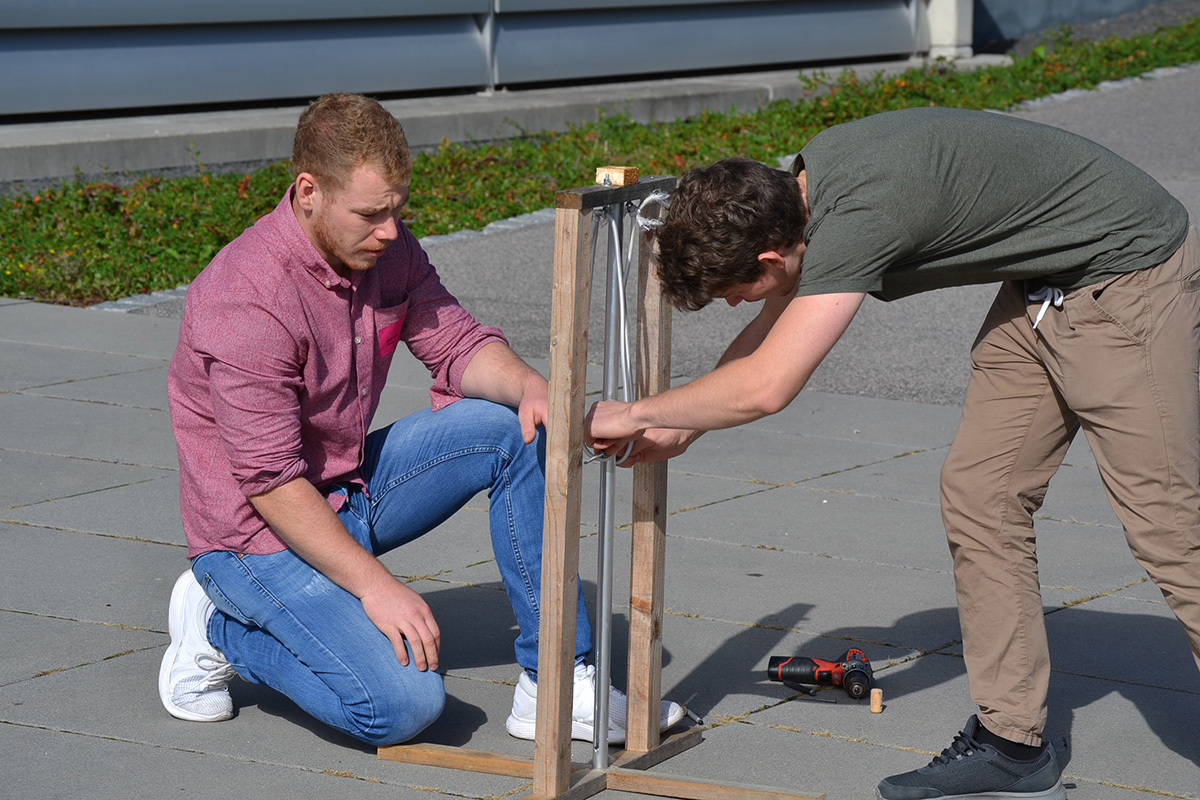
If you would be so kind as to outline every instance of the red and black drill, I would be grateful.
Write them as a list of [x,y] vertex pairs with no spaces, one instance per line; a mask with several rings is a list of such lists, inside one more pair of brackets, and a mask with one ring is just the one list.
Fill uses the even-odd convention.
[[772,656],[767,671],[769,679],[810,694],[812,691],[800,684],[841,686],[852,699],[862,699],[869,694],[873,677],[873,670],[864,652],[856,648],[850,648],[834,662],[802,656]]

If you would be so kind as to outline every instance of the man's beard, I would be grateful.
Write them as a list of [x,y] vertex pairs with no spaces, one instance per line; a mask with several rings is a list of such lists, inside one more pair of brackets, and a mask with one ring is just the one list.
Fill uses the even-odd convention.
[[318,247],[325,255],[331,266],[335,271],[359,271],[370,269],[374,264],[374,260],[365,254],[359,254],[352,250],[343,250],[340,244],[334,228],[330,223],[326,214],[318,214],[313,221],[313,235],[317,241]]

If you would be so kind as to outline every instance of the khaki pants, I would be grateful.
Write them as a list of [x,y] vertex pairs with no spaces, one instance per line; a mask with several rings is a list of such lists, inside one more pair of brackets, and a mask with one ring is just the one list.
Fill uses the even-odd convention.
[[942,510],[955,570],[957,595],[971,695],[988,730],[1031,746],[1041,744],[1050,671],[1032,519],[1077,430],[1082,427],[1097,461],[1107,495],[1124,528],[1128,544],[1186,630],[1194,657],[1200,666],[1200,394],[1197,369],[1200,352],[1200,241],[1194,227],[1180,250],[1167,262],[1072,292],[1033,328],[1041,303],[1028,301],[1026,282],[1004,283],[976,339],[962,420],[942,471]]

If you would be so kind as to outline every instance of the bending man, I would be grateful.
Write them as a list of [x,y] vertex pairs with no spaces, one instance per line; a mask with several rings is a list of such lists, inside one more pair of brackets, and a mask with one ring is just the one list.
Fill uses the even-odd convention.
[[801,150],[790,175],[743,159],[727,160],[684,176],[659,233],[660,277],[674,305],[695,310],[714,300],[762,302],[762,310],[732,343],[714,371],[684,386],[629,404],[602,401],[589,412],[588,442],[604,450],[635,440],[633,460],[659,459],[680,453],[704,430],[736,426],[781,410],[792,401],[850,323],[867,293],[885,301],[947,286],[1003,282],[971,352],[971,372],[959,429],[941,472],[943,517],[953,558],[970,691],[979,709],[946,752],[921,770],[884,779],[877,790],[884,800],[1005,795],[1060,800],[1065,797],[1054,752],[1042,742],[1050,668],[1038,578],[1032,517],[1077,430],[1083,428],[1131,548],[1183,625],[1200,665],[1200,405],[1197,364],[1200,347],[1200,242],[1184,208],[1148,175],[1098,145],[1063,131],[995,113],[926,107],[886,113],[827,129]]

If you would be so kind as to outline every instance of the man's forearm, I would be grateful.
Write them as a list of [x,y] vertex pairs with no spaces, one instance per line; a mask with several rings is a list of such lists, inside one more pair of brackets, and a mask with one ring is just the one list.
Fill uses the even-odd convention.
[[326,500],[308,480],[298,478],[282,486],[251,498],[251,502],[280,538],[313,568],[360,600],[368,617],[392,643],[399,663],[406,666],[410,663],[407,648],[411,648],[413,665],[419,670],[437,669],[440,646],[440,631],[428,606],[418,594],[395,578],[379,560],[350,535]]
[[349,534],[327,501],[307,479],[297,478],[281,486],[251,498],[250,502],[278,536],[303,559],[335,583],[361,599],[383,580],[396,580],[381,563]]
[[670,428],[706,431],[733,427],[750,422],[781,410],[794,395],[789,391],[782,392],[775,388],[772,375],[756,367],[752,360],[737,358],[689,383],[660,394],[641,399],[629,405],[631,420],[640,431],[650,428]]
[[545,379],[504,344],[493,342],[478,350],[462,374],[461,389],[464,396],[480,398],[512,407],[519,406],[531,382],[545,386]]
[[796,396],[848,325],[865,296],[861,292],[800,297],[791,301],[767,329],[761,345],[747,355],[733,358],[711,372],[686,385],[628,404],[605,400],[594,405],[587,419],[587,439],[604,449],[629,440],[652,428],[710,430],[733,427],[783,410]]
[[753,353],[763,342],[786,307],[788,298],[771,298],[765,301],[762,310],[743,329],[727,347],[715,366],[720,366]]

